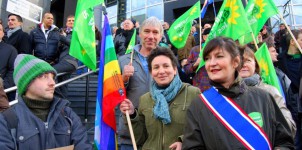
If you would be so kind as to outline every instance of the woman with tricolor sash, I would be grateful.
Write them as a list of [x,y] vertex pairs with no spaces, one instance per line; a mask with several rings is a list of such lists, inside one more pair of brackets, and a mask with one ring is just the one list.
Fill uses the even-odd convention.
[[148,68],[153,80],[149,92],[141,96],[140,99],[138,110],[135,110],[131,101],[127,99],[120,104],[120,111],[125,114],[127,109],[129,112],[137,146],[142,149],[163,150],[172,149],[179,150],[181,149],[183,133],[185,122],[186,111],[190,105],[192,100],[200,95],[200,90],[196,87],[190,85],[181,81],[177,72],[177,60],[170,48],[158,47],[151,52],[151,53],[148,57]]
[[296,125],[292,117],[292,116],[291,112],[287,109],[285,102],[285,100],[280,93],[275,87],[265,83],[261,80],[260,73],[260,68],[258,63],[255,58],[254,51],[248,47],[244,47],[246,48],[242,48],[241,52],[243,59],[243,65],[240,71],[239,70],[239,75],[244,81],[246,85],[250,86],[254,86],[259,88],[269,93],[273,96],[276,103],[280,109],[285,118],[287,122],[288,123],[283,126],[289,127],[289,131],[292,135],[293,139],[295,137],[296,133]]
[[293,139],[284,124],[287,123],[279,108],[270,94],[258,88],[252,87],[248,87],[238,75],[238,71],[241,67],[241,59],[238,48],[233,40],[225,37],[218,37],[210,41],[206,46],[203,52],[203,58],[205,61],[205,67],[210,79],[211,88],[201,94],[199,98],[193,100],[187,112],[187,122],[185,128],[182,149],[209,149],[213,150],[218,149],[279,149],[293,149]]

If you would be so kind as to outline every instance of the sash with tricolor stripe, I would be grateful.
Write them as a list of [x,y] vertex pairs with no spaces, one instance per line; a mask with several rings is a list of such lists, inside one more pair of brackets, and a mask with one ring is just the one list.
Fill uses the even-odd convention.
[[215,88],[211,87],[211,88],[200,95],[201,99],[218,120],[241,142],[247,149],[257,149],[255,150],[261,149],[263,150],[272,149],[269,141],[267,137],[265,132],[240,108],[233,100],[222,95],[218,93],[218,92]]

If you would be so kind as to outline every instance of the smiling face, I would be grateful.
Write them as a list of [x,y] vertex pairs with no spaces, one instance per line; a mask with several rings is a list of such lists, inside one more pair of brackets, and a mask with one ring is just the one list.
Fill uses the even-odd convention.
[[251,76],[255,74],[256,67],[256,63],[254,58],[245,54],[244,54],[243,58],[244,64],[243,62],[243,66],[240,71],[239,74],[242,78],[246,78]]
[[26,96],[26,97],[37,100],[52,100],[54,95],[55,85],[54,74],[52,73],[45,73],[35,78],[29,86],[25,94]]
[[177,72],[177,68],[172,65],[172,62],[169,57],[163,55],[159,55],[154,58],[151,63],[151,75],[154,80],[158,85],[159,86],[163,87],[169,85],[172,81]]
[[156,48],[156,47],[160,41],[162,37],[162,34],[160,33],[160,29],[157,27],[149,25],[147,25],[142,28],[142,31],[140,31],[139,36],[141,40],[142,48],[147,49],[149,51],[150,51]]
[[215,82],[218,83],[227,88],[232,84],[235,79],[235,73],[236,69],[239,65],[239,56],[235,57],[235,59],[232,59],[231,55],[225,50],[222,49],[218,47],[214,49],[206,56],[205,57],[205,67],[207,72],[210,79]]

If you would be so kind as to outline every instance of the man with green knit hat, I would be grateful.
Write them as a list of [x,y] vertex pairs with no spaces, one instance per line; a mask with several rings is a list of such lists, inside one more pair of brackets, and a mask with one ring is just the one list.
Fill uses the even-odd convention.
[[[7,110],[0,114],[0,145],[1,149],[37,150],[57,148],[67,146],[72,149],[79,149],[84,150],[92,149],[92,145],[88,141],[86,130],[82,124],[80,119],[70,107],[68,107],[69,103],[67,100],[60,99],[54,96],[55,82],[55,78],[57,74],[56,70],[46,62],[31,55],[21,54],[17,56],[14,65],[14,71],[13,75],[14,81],[17,86],[19,96],[18,99],[18,103]],[[17,121],[12,124],[12,119],[16,119]],[[13,128],[10,126],[16,126]]]

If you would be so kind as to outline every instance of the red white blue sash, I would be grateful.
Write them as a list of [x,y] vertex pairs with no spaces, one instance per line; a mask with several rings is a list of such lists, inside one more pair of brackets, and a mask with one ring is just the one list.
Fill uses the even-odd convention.
[[253,149],[270,150],[272,149],[269,141],[267,137],[265,132],[242,110],[233,100],[222,95],[218,93],[218,92],[215,88],[211,87],[211,88],[200,95],[201,99],[218,120],[241,142],[247,149]]

